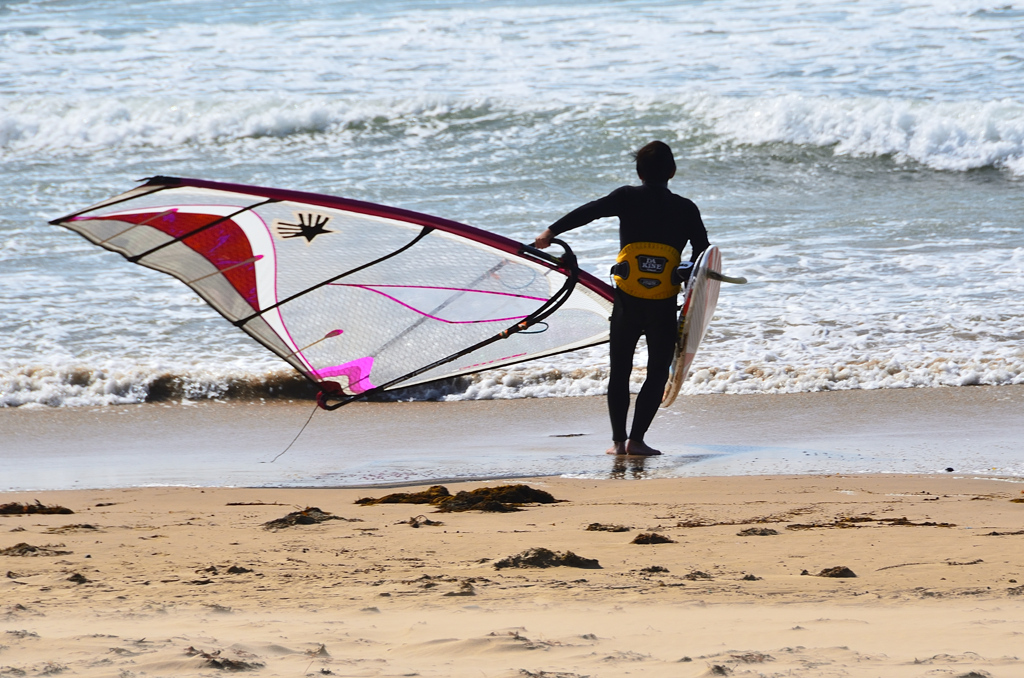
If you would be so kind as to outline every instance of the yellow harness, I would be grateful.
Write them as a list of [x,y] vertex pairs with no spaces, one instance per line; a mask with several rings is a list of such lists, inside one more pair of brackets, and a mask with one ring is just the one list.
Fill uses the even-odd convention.
[[680,292],[681,286],[672,282],[672,274],[680,264],[681,252],[670,245],[650,242],[638,242],[629,244],[620,251],[616,264],[612,269],[617,287],[631,296],[646,299],[667,299],[675,296]]

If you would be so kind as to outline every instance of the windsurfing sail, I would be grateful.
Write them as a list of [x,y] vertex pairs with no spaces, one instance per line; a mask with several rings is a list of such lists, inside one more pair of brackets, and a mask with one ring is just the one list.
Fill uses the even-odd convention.
[[321,389],[320,404],[330,409],[370,394],[463,375],[607,342],[613,290],[604,282],[579,270],[569,249],[561,259],[504,237],[438,217],[339,197],[182,178],[153,177],[135,189],[78,212],[52,221],[135,263],[169,274],[185,283],[229,321],[282,358]]

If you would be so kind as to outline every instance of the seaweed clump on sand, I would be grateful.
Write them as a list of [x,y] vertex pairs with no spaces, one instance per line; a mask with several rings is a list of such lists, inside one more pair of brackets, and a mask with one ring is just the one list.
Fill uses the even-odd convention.
[[440,512],[456,512],[474,510],[497,512],[517,511],[521,505],[534,503],[545,504],[554,503],[558,501],[548,492],[535,489],[523,484],[480,488],[472,491],[461,491],[453,497],[438,502]]
[[494,563],[495,569],[514,568],[544,568],[561,566],[588,569],[601,569],[598,560],[579,556],[570,551],[562,552],[555,552],[545,548],[532,548],[515,555],[509,556]]
[[429,487],[427,490],[411,493],[393,493],[379,498],[367,497],[361,498],[355,501],[356,504],[363,505],[392,504],[435,504],[440,500],[453,497],[446,487],[437,485]]
[[771,528],[756,527],[752,527],[740,531],[736,536],[772,536],[780,534],[777,531]]
[[[56,547],[48,546],[38,547],[23,542],[7,548],[0,549],[0,555],[9,556],[35,557],[38,556],[52,556],[67,555],[73,552],[60,549]],[[63,544],[57,546],[62,548]]]
[[205,652],[190,646],[185,651],[186,656],[197,657],[202,658],[204,667],[233,672],[255,670],[263,668],[265,664],[258,661],[247,661],[239,659],[233,659],[221,656],[221,650],[216,650],[212,652]]
[[394,523],[399,525],[406,524],[414,528],[418,528],[422,526],[441,526],[445,523],[432,520],[423,515],[418,515],[407,520]]
[[631,528],[626,526],[611,524],[592,523],[587,526],[586,531],[624,532],[628,532]]
[[677,543],[670,538],[660,534],[651,532],[653,533],[645,533],[637,535],[630,543],[635,544],[654,544]]
[[290,513],[281,518],[269,521],[263,524],[264,529],[271,530],[280,529],[297,525],[306,525],[322,523],[331,520],[341,520],[351,522],[361,521],[358,519],[348,519],[325,512],[316,507],[308,507],[302,510]]
[[73,514],[72,510],[59,505],[47,506],[36,500],[34,504],[12,502],[0,505],[0,515],[54,514],[64,515]]
[[58,534],[63,534],[84,531],[99,531],[99,529],[96,525],[88,524],[71,524],[62,526],[47,528],[47,533]]
[[536,489],[523,484],[492,487],[485,487],[470,491],[460,491],[454,496],[443,486],[433,486],[424,491],[412,493],[397,493],[378,498],[362,498],[355,502],[361,505],[373,505],[391,503],[428,504],[436,506],[439,512],[459,512],[473,510],[493,512],[507,512],[518,511],[522,505],[533,503],[554,503],[558,501],[548,492]]
[[690,573],[683,575],[683,579],[689,582],[698,582],[702,580],[711,579],[711,575],[707,573],[703,573],[699,569],[695,569]]
[[643,574],[650,574],[669,573],[669,571],[666,567],[655,565],[640,569],[639,572]]

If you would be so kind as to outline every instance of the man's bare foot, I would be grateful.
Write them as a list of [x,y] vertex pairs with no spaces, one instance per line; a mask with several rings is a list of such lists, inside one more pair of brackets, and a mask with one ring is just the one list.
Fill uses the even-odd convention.
[[631,456],[654,456],[661,455],[661,451],[652,448],[642,441],[638,441],[630,439],[626,441],[624,448],[624,454]]
[[626,442],[622,441],[623,442],[614,442],[612,447],[607,450],[605,454],[612,455],[626,455]]

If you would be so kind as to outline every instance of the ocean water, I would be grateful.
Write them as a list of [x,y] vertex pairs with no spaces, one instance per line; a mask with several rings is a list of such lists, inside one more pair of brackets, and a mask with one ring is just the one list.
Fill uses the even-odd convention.
[[[767,393],[1024,383],[1024,3],[1015,0],[655,2],[398,1],[370,3],[254,0],[237,6],[188,0],[29,0],[0,2],[0,406],[50,407],[307,394],[303,384],[282,362],[219,317],[182,284],[89,244],[47,221],[128,189],[147,175],[176,175],[327,193],[435,214],[526,241],[568,210],[635,180],[629,152],[654,138],[674,147],[680,171],[669,187],[697,202],[727,272],[751,279],[747,286],[724,286],[715,318],[682,393]],[[405,398],[483,399],[601,394],[606,385],[606,350],[597,348],[401,394]],[[616,222],[606,219],[567,235],[585,268],[604,277],[617,249]]]

